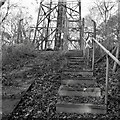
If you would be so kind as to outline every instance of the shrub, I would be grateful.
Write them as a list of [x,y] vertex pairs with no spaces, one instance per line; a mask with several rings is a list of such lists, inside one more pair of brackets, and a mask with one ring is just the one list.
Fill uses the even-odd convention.
[[30,43],[25,44],[21,43],[22,44],[17,44],[6,46],[8,45],[4,45],[2,48],[2,64],[4,65],[9,64],[13,62],[18,61],[22,58],[24,58],[28,56],[35,56],[35,47]]

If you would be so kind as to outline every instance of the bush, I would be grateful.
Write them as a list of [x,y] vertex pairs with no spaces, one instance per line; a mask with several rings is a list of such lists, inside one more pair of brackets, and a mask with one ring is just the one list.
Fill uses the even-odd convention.
[[37,56],[35,60],[34,58],[34,66],[40,67],[38,66],[40,66],[41,71],[45,71],[46,73],[57,72],[62,69],[65,65],[66,64],[66,60],[64,56],[66,54],[64,52],[56,51],[51,51],[53,52],[49,51],[50,52],[46,51],[41,52],[38,56],[38,58]]
[[25,44],[21,43],[22,44],[17,44],[6,46],[8,45],[4,45],[2,48],[2,64],[4,65],[9,64],[13,62],[18,61],[22,58],[24,58],[28,56],[35,56],[35,47],[30,43]]

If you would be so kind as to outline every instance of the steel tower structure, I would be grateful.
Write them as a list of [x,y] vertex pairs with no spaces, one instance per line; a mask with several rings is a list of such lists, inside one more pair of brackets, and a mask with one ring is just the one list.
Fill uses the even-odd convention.
[[37,44],[37,47],[39,47],[39,49],[43,49],[52,48],[56,50],[67,49],[82,49],[83,44],[82,39],[82,29],[81,12],[81,0],[72,1],[62,0],[55,1],[49,0],[50,1],[41,0],[39,8],[38,16],[36,26],[34,29],[34,36],[33,43]]

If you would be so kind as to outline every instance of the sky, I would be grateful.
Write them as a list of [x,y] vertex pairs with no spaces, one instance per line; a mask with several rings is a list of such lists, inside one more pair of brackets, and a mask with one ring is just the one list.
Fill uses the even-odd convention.
[[[36,6],[35,2],[34,2],[35,0],[21,0],[21,2],[24,6],[28,7],[28,8],[31,14],[34,16],[34,18],[33,21],[36,21],[37,18],[37,13],[35,12],[36,9],[35,6]],[[82,17],[86,16],[89,13],[89,9],[92,5],[94,3],[95,0],[81,0],[81,5],[82,6],[81,9],[82,9],[81,15],[82,15]],[[53,1],[57,1],[57,0],[53,0]],[[75,0],[72,0],[72,1],[75,1]],[[70,0],[68,0],[69,2]],[[37,0],[40,1],[40,0]],[[76,0],[77,1],[77,0]]]
[[[94,3],[95,0],[81,0],[81,4],[82,8],[81,7],[82,11],[82,15],[83,17],[88,14],[90,6]],[[36,0],[21,0],[21,2],[23,5],[28,7],[31,13],[33,13],[35,10],[35,8],[33,4],[30,3],[36,3],[34,1]],[[72,0],[73,1],[78,1],[76,0]],[[56,1],[58,0],[54,0],[52,1]],[[68,1],[72,1],[70,0],[68,0]],[[37,0],[39,1],[41,0]]]
[[[34,11],[36,11],[36,6],[38,6],[35,1],[36,0],[11,0],[12,2],[16,2],[17,3],[18,2],[22,4],[22,6],[28,7],[30,14],[31,14],[36,17],[38,16],[35,14],[38,14]],[[92,4],[93,4],[95,0],[81,0],[81,4],[82,8],[81,7],[82,11],[82,17],[83,17],[89,13],[89,9]],[[73,1],[78,1],[76,0],[72,0]],[[58,0],[54,0],[52,1],[56,1]],[[68,0],[68,1],[72,1],[70,0]],[[41,0],[37,0],[39,1]],[[47,1],[49,0],[45,0]]]
[[[36,10],[39,5],[39,2],[37,5],[35,1],[39,1],[38,2],[42,0],[12,0],[10,1],[16,2],[20,2],[22,6],[28,7],[28,10],[33,17],[33,21],[36,21],[37,20],[37,16],[38,12],[37,14]],[[94,2],[97,0],[81,0],[81,8],[82,12],[81,10],[82,17],[85,17],[89,12],[90,7],[94,5]],[[66,0],[69,1],[79,1],[77,0]],[[52,0],[56,2],[59,0]],[[46,1],[50,1],[48,0],[43,0]],[[112,0],[115,1],[117,0]]]

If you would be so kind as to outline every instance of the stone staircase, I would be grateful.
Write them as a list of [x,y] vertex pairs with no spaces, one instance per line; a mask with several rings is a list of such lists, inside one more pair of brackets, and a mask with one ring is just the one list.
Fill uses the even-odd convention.
[[58,91],[59,96],[58,101],[56,107],[57,112],[73,113],[82,114],[86,113],[97,114],[106,114],[106,106],[104,103],[103,95],[102,94],[101,90],[97,84],[96,79],[93,75],[93,71],[92,70],[86,63],[87,62],[85,58],[83,57],[83,53],[82,51],[78,51],[72,50],[73,51],[68,51],[66,54],[67,61],[68,61],[66,66],[62,73],[62,75],[63,77],[61,81],[61,85]]

